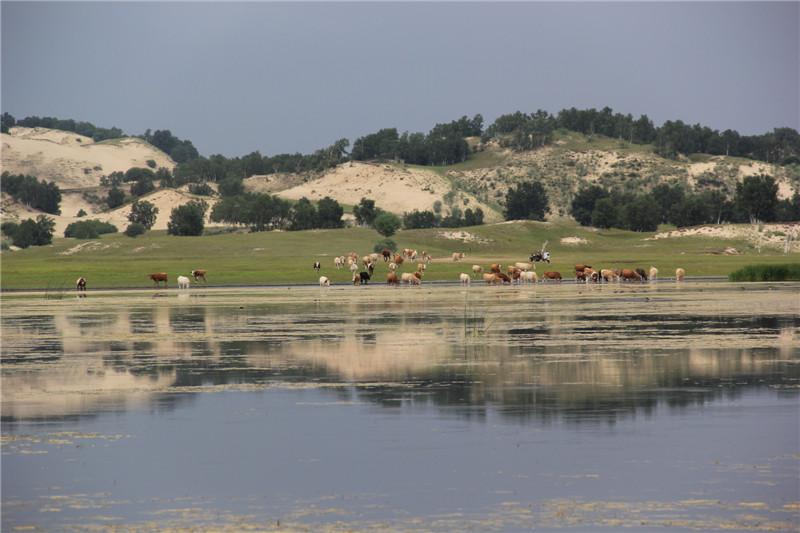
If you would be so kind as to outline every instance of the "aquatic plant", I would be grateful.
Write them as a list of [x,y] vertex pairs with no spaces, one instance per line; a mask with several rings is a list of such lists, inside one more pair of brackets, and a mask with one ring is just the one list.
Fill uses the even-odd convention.
[[729,274],[729,280],[738,282],[773,281],[785,281],[800,280],[800,263],[793,263],[791,264],[765,265],[751,265],[743,267]]

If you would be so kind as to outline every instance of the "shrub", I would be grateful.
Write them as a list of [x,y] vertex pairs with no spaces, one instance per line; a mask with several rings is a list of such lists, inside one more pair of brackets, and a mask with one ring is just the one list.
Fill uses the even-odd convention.
[[208,196],[210,197],[215,195],[215,191],[206,183],[200,184],[190,184],[188,190],[190,194],[201,196]]
[[81,239],[96,238],[102,234],[118,232],[118,228],[112,224],[95,219],[90,220],[80,221],[69,224],[65,230],[64,235],[67,238],[74,238]]
[[730,281],[740,282],[775,281],[781,281],[800,280],[800,263],[792,263],[794,264],[772,265],[750,265],[737,270],[728,275]]
[[139,223],[134,222],[129,225],[126,229],[124,233],[127,236],[133,238],[146,232],[145,226]]

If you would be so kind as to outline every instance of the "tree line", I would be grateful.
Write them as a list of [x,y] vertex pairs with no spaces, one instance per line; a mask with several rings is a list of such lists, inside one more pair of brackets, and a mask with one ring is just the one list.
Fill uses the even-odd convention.
[[60,189],[54,182],[48,182],[29,175],[12,175],[7,171],[0,174],[0,189],[28,207],[51,214],[60,215],[60,204],[62,197]]

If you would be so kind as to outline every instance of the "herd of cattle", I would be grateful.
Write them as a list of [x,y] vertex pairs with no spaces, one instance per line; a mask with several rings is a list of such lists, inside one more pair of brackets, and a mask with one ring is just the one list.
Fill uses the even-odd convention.
[[[355,251],[347,256],[335,257],[333,261],[335,270],[347,268],[351,271],[353,285],[366,284],[373,278],[377,262],[381,261],[388,264],[389,271],[386,275],[386,284],[391,285],[421,285],[423,275],[432,259],[428,251],[423,251],[415,270],[398,274],[397,270],[406,262],[415,263],[418,255],[416,250],[404,249],[401,254],[385,250],[360,257]],[[535,264],[519,262],[507,267],[504,273],[501,264],[491,264],[487,273],[481,265],[472,265],[472,274],[462,273],[458,277],[461,284],[470,284],[473,278],[481,275],[485,284],[489,285],[510,283],[535,283],[548,281],[559,282],[564,279],[559,271],[543,271],[540,279],[535,270]],[[574,266],[574,275],[576,282],[595,283],[608,282],[657,280],[658,269],[651,266],[648,273],[643,268],[627,269],[606,269],[594,270],[592,266],[587,264],[580,264]],[[159,287],[162,281],[167,288],[168,280],[168,273],[155,273],[148,276],[154,283],[154,287]],[[197,285],[201,279],[206,282],[206,270],[194,270],[190,272]],[[190,285],[190,278],[185,276],[177,276],[178,289],[188,289]],[[463,253],[452,253],[452,262],[463,262],[467,255]],[[82,277],[77,280],[77,291],[86,291],[86,280]],[[319,286],[328,286],[332,283],[327,276],[321,275],[319,279]],[[675,279],[681,281],[684,277],[684,269],[678,268],[675,273]],[[313,267],[318,275],[322,267],[320,262],[315,261]]]
[[[334,267],[338,270],[347,267],[352,273],[352,284],[356,285],[368,283],[373,277],[376,264],[381,259],[388,264],[389,271],[386,275],[386,284],[391,285],[407,284],[420,286],[423,275],[432,259],[428,251],[423,251],[421,257],[422,262],[418,263],[415,271],[398,274],[396,270],[407,261],[415,262],[418,255],[416,250],[404,249],[401,255],[384,249],[381,254],[375,253],[360,257],[356,252],[334,258]],[[500,264],[492,264],[487,273],[481,265],[472,265],[472,274],[462,273],[458,277],[461,284],[470,284],[473,277],[481,275],[485,284],[537,283],[552,280],[559,283],[564,278],[559,271],[543,271],[541,281],[535,270],[535,264],[518,262],[513,265],[509,265],[504,273]],[[598,272],[594,270],[591,265],[581,264],[575,266],[574,274],[576,282],[645,281],[658,279],[658,269],[652,266],[647,273],[642,268],[630,269],[602,269]],[[462,262],[467,256],[463,253],[452,253],[452,262]],[[319,277],[319,286],[328,286],[332,281],[325,275]],[[683,280],[685,270],[678,268],[675,274],[677,280]],[[314,270],[319,273],[321,265],[318,261],[314,263]],[[364,269],[359,273],[359,258]]]

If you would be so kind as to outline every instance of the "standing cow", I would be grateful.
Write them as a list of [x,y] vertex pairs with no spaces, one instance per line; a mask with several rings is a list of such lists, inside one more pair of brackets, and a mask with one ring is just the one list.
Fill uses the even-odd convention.
[[160,282],[163,281],[165,284],[165,289],[167,286],[168,277],[167,279],[167,273],[155,273],[150,275],[149,274],[149,278],[154,281],[154,286],[160,286]]
[[85,292],[86,290],[86,282],[85,278],[81,277],[77,280],[77,291],[81,291]]

